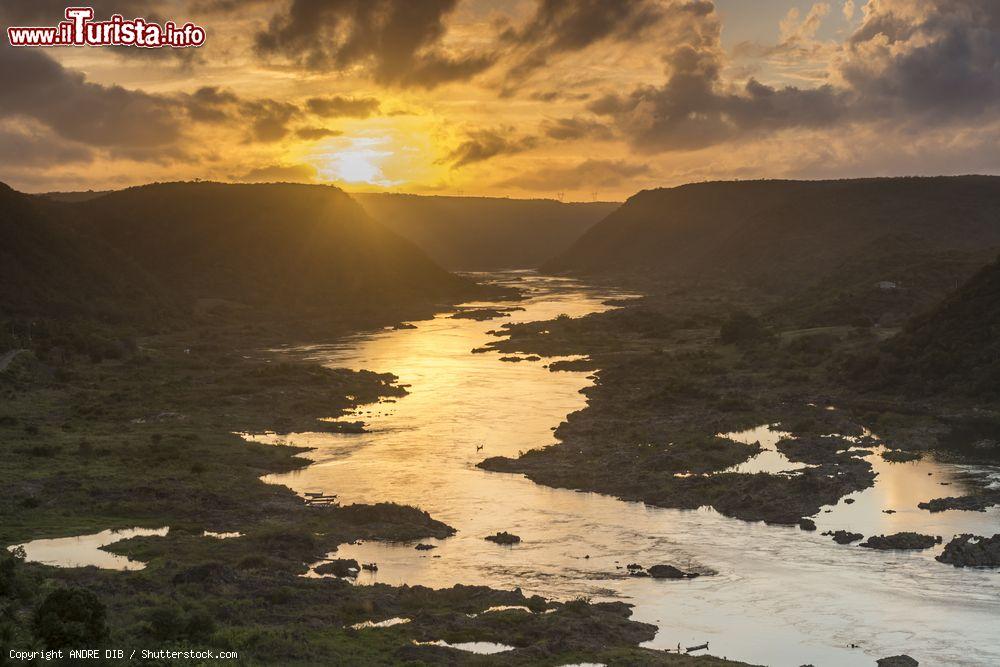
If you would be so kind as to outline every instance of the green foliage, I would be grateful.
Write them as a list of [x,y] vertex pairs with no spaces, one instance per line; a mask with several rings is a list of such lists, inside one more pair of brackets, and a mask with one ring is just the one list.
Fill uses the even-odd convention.
[[105,607],[95,594],[84,588],[60,588],[49,593],[35,612],[33,619],[33,631],[37,638],[48,648],[92,647],[104,641],[108,635]]
[[147,621],[147,631],[155,639],[162,641],[178,640],[185,639],[199,641],[203,641],[209,638],[215,632],[216,626],[213,616],[207,611],[201,608],[196,608],[190,611],[186,611],[176,604],[168,604],[154,608],[148,612]]

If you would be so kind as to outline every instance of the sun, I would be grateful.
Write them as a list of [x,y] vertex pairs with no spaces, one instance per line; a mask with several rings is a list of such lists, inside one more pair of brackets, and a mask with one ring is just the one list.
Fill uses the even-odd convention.
[[396,155],[389,147],[392,141],[391,137],[355,137],[332,142],[311,156],[311,161],[316,165],[318,174],[322,180],[356,184],[366,184],[387,187],[399,183],[386,177],[383,171],[383,163]]

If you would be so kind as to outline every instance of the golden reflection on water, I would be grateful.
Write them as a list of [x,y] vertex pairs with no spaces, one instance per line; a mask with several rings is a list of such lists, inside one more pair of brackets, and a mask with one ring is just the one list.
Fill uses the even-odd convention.
[[[599,599],[624,599],[635,605],[634,617],[662,628],[651,645],[663,648],[711,642],[712,653],[770,665],[871,665],[874,658],[905,652],[928,664],[1000,664],[996,619],[1000,617],[1000,575],[946,567],[932,560],[941,547],[921,553],[890,553],[838,546],[820,531],[843,528],[865,533],[917,530],[950,536],[958,532],[994,533],[1000,522],[1000,513],[947,512],[935,515],[915,509],[916,501],[957,493],[957,483],[942,488],[940,481],[955,480],[958,469],[929,460],[911,464],[888,464],[876,456],[871,459],[879,474],[875,487],[818,514],[816,533],[728,519],[709,509],[686,511],[651,508],[609,497],[539,486],[520,476],[483,472],[474,465],[487,456],[506,455],[553,443],[552,428],[585,403],[579,391],[589,383],[585,373],[547,371],[546,362],[500,363],[498,354],[470,354],[491,338],[486,332],[510,321],[538,321],[564,313],[575,316],[602,309],[607,296],[567,281],[521,274],[512,278],[534,292],[511,317],[485,322],[440,317],[417,324],[418,329],[373,333],[334,345],[312,347],[304,352],[327,365],[396,373],[411,393],[395,402],[363,407],[355,418],[366,421],[370,434],[298,434],[258,439],[315,447],[310,468],[265,478],[303,492],[337,493],[343,503],[392,501],[420,507],[459,530],[453,538],[422,541],[438,548],[417,552],[412,544],[367,543],[341,546],[335,556],[379,563],[378,573],[361,573],[357,582],[424,585],[483,584],[565,599],[583,595]],[[629,578],[624,565],[666,563],[718,574],[676,583]],[[504,529],[524,540],[513,548],[495,545],[483,538]]]

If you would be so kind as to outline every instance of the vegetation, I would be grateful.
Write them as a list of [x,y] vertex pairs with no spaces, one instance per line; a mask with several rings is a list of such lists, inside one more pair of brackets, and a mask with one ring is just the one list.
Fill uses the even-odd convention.
[[925,396],[945,393],[964,396],[982,403],[991,403],[1000,400],[1000,260],[982,269],[962,287],[929,312],[915,318],[897,335],[885,342],[875,354],[860,356],[848,363],[848,372],[854,381],[867,388],[896,390],[911,395]]

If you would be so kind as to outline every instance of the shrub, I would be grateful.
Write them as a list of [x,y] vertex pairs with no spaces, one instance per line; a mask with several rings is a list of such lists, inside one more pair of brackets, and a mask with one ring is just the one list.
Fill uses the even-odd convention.
[[720,341],[727,345],[751,342],[763,339],[767,336],[767,330],[757,318],[743,311],[739,311],[731,314],[727,320],[720,327]]
[[89,647],[98,644],[107,638],[108,632],[105,607],[95,594],[88,590],[80,588],[67,588],[51,591],[36,610],[33,619],[33,632],[46,648]]

